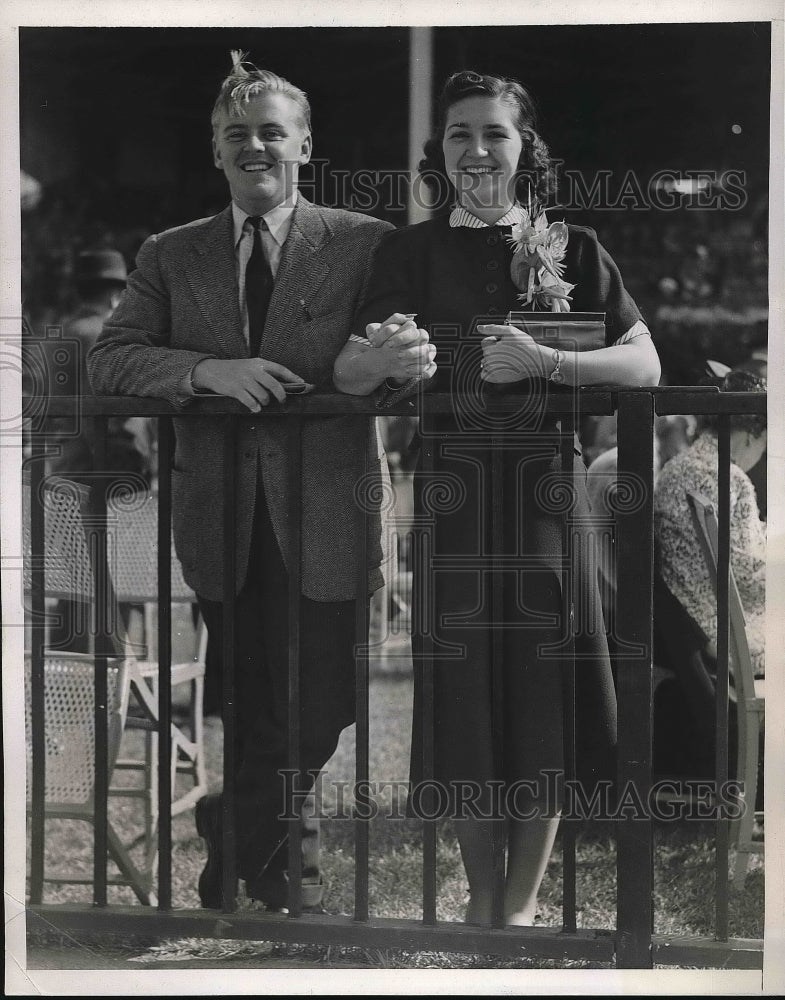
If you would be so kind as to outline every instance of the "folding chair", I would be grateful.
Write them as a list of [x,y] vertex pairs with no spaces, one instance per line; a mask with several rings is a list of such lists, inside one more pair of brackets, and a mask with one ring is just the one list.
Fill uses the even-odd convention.
[[[765,703],[764,680],[755,678],[747,639],[744,612],[732,568],[729,567],[729,585],[728,589],[730,654],[734,685],[730,696],[736,700],[738,733],[737,754],[737,779],[742,785],[745,808],[742,815],[733,825],[733,839],[736,845],[736,855],[733,872],[733,884],[739,889],[743,886],[750,854],[763,852],[763,843],[753,839],[753,828],[756,815],[755,808],[758,776],[760,736],[763,730]],[[714,592],[716,597],[718,578],[718,525],[713,502],[697,492],[687,491],[687,498],[694,525]]]
[[[136,660],[140,675],[150,684],[151,700],[157,704],[158,684],[157,650],[154,645],[158,604],[157,581],[157,530],[158,508],[157,496],[136,495],[130,503],[122,499],[114,506],[110,498],[108,509],[115,547],[112,575],[117,600],[125,605],[143,605],[143,625],[144,655]],[[189,709],[190,740],[179,728],[174,730],[172,766],[173,816],[193,807],[208,789],[204,749],[203,703],[206,643],[206,629],[201,621],[195,631],[191,659],[172,664],[170,673],[173,696],[179,686],[190,686]],[[145,774],[142,788],[117,790],[117,794],[137,796],[144,799],[147,849],[153,856],[156,849],[154,836],[158,817],[158,794],[157,779],[158,737],[155,729],[141,722],[137,728],[146,728],[144,760],[122,757],[116,764],[117,770]],[[191,606],[197,599],[185,583],[179,562],[172,549],[171,570],[171,603]],[[179,774],[192,783],[185,791],[177,792],[176,779]]]

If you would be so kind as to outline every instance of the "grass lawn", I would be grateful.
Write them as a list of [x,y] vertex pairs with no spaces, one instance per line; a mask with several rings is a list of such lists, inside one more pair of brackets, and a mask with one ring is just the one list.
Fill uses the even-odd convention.
[[[465,968],[562,968],[588,965],[484,956],[305,947],[264,943],[189,939],[144,946],[133,942],[105,945],[138,962],[227,959],[295,967],[304,962],[320,967]],[[683,821],[657,824],[655,874],[655,933],[695,936],[713,936],[714,864],[713,825]],[[372,916],[418,919],[421,915],[420,887],[422,868],[420,822],[401,817],[402,809],[388,786],[377,795],[381,814],[370,822],[370,906]],[[324,905],[333,913],[352,913],[354,877],[354,822],[340,816],[349,812],[349,798],[341,805],[336,788],[354,780],[355,729],[345,730],[338,749],[326,768],[322,797],[322,833],[323,873],[328,886]],[[403,782],[407,780],[412,688],[410,669],[373,670],[370,697],[370,780],[378,782]],[[578,837],[578,923],[581,928],[614,929],[616,884],[614,832],[612,822],[580,826]],[[196,884],[206,855],[189,811],[173,820],[173,906],[198,907]],[[461,920],[467,892],[457,842],[448,822],[441,829],[438,851],[438,919]],[[47,821],[47,874],[52,873],[63,858],[89,876],[92,869],[92,834],[89,826],[68,821]],[[731,895],[730,932],[732,937],[759,938],[763,936],[763,863],[760,854],[753,859],[743,893]],[[559,927],[561,920],[562,884],[561,845],[558,839],[540,893],[540,923]],[[220,788],[222,731],[218,720],[209,720],[206,741],[211,788]],[[140,832],[138,803],[114,798],[110,808],[115,826],[127,833]],[[45,901],[90,901],[90,887],[68,885],[45,887]],[[135,903],[131,889],[110,886],[110,902]]]

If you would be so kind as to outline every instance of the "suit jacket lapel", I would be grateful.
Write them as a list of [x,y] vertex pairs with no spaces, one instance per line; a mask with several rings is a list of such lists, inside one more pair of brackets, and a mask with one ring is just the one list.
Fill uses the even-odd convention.
[[329,272],[329,262],[319,251],[331,235],[331,231],[319,209],[299,195],[293,216],[291,228],[285,244],[276,277],[274,289],[268,312],[262,343],[262,357],[282,340],[291,336],[292,330],[302,324],[303,320],[309,318],[308,306]]
[[203,226],[194,230],[190,265],[187,269],[187,277],[193,293],[208,324],[228,357],[244,357],[248,350],[243,334],[238,302],[238,291],[233,242],[233,226],[231,205]]

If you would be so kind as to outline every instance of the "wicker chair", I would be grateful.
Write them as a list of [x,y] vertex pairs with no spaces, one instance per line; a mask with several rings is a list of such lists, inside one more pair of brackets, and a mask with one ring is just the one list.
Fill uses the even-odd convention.
[[[118,596],[125,600],[126,592],[116,594],[112,577],[118,575],[127,583],[121,560],[128,559],[134,567],[142,557],[148,559],[147,575],[155,574],[156,556],[155,506],[146,498],[126,498],[106,511],[110,574],[108,611],[115,621],[114,651],[119,656],[111,661],[115,694],[110,699],[111,730],[108,765],[110,775],[122,770],[142,775],[141,787],[125,787],[115,784],[109,790],[111,797],[142,798],[144,805],[144,866],[134,867],[127,852],[133,844],[123,844],[114,830],[109,831],[109,850],[125,878],[119,884],[131,884],[138,898],[147,904],[156,902],[151,889],[157,858],[157,661],[126,655],[130,644],[121,631]],[[94,666],[93,655],[67,653],[49,649],[44,656],[47,747],[46,816],[92,821],[92,803],[94,723],[92,716]],[[94,585],[90,538],[84,527],[89,516],[87,489],[72,481],[48,477],[42,495],[45,512],[44,590],[47,597],[73,601],[86,633],[94,601]],[[171,772],[173,793],[178,774],[186,773],[193,786],[175,798],[172,805],[173,815],[192,806],[207,790],[201,709],[204,671],[204,640],[198,644],[203,657],[171,666],[172,685],[190,684],[191,738],[187,738],[179,727],[171,725]],[[80,775],[75,787],[49,782],[49,770],[54,776],[67,762],[60,749],[51,760],[49,750],[64,745],[73,740],[75,759],[80,762]],[[30,551],[30,486],[24,479],[24,506],[25,586],[29,591],[32,581]],[[144,730],[142,757],[119,757],[123,735],[134,728]],[[173,596],[187,593],[176,560],[172,557]],[[44,881],[81,883],[88,879],[62,876]],[[156,599],[155,591],[142,594],[133,586],[133,599]],[[26,705],[29,726],[30,704],[28,683]],[[143,517],[133,517],[137,510],[144,510]],[[122,747],[128,755],[128,740]]]
[[[94,824],[95,755],[94,662],[92,655],[76,653],[45,654],[44,661],[45,816],[49,818],[76,820]],[[132,685],[130,665],[126,659],[110,660],[107,665],[108,719],[108,769],[110,776],[116,761],[125,728]],[[124,842],[109,820],[107,826],[107,851],[120,870],[120,877],[107,879],[108,884],[130,886],[143,905],[155,905],[157,900],[152,888],[152,869],[146,864],[142,869],[134,863],[129,854],[130,844]],[[31,659],[25,657],[25,719],[28,801],[28,811],[33,807],[29,799],[32,765]],[[58,884],[92,884],[92,876],[69,873],[44,876],[44,882]]]
[[[737,779],[742,785],[745,808],[741,816],[733,825],[733,839],[736,845],[736,854],[733,872],[733,881],[736,888],[743,887],[750,853],[763,852],[763,842],[753,839],[758,776],[760,736],[763,730],[765,703],[764,680],[755,678],[746,633],[746,626],[743,608],[733,573],[730,567],[728,592],[729,612],[730,654],[734,685],[730,695],[736,700],[738,731],[737,756]],[[713,503],[699,493],[688,491],[687,496],[694,525],[715,594],[717,594],[718,562],[718,526]]]

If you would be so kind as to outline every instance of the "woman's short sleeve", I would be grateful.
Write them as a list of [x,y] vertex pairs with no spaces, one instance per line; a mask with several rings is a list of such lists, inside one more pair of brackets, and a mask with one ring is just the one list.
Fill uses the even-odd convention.
[[[354,322],[352,332],[355,336],[364,337],[366,324],[374,322],[382,322],[394,312],[409,313],[422,313],[422,295],[416,275],[422,274],[422,268],[416,268],[417,253],[411,227],[386,233],[376,248],[371,265],[371,271],[365,290],[362,303]],[[417,323],[422,323],[419,314]]]
[[[373,257],[370,275],[365,289],[361,306],[355,318],[349,340],[371,347],[365,336],[366,324],[381,323],[394,313],[417,314],[417,323],[422,326],[424,321],[421,312],[423,299],[422,284],[423,267],[417,265],[418,258],[416,236],[412,234],[412,226],[402,230],[394,230],[384,236],[377,247]],[[412,395],[423,381],[423,376],[415,376],[399,387],[392,389],[385,381],[375,392],[377,408],[383,409]]]

